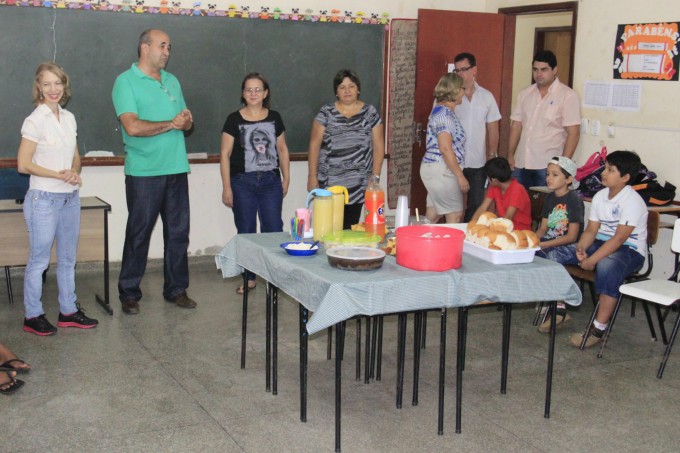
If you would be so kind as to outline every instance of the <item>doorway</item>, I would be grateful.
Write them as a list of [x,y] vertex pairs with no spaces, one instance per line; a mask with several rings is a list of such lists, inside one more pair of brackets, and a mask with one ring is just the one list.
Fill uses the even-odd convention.
[[[530,34],[535,41],[524,58],[519,55],[521,51],[517,49],[518,57],[523,62],[531,59],[533,55],[539,48],[539,40],[542,40],[542,49],[552,49],[556,37],[550,34],[551,30],[560,31],[570,30],[567,35],[559,37],[559,43],[561,55],[556,54],[558,59],[559,76],[562,82],[571,87],[573,78],[575,39],[577,30],[578,1],[530,5],[518,7],[499,8],[498,13],[506,16],[506,28],[504,39],[513,43],[512,47],[505,52],[511,54],[504,59],[514,62],[516,50],[514,46],[516,35],[523,33],[524,26],[530,26],[537,31]],[[503,96],[499,105],[503,119],[501,121],[499,150],[502,156],[507,149],[510,124],[510,116],[513,103],[519,91],[533,83],[531,72],[531,60],[521,66],[526,68],[526,75],[521,74],[520,68],[513,68],[512,63],[503,76],[511,78],[510,87],[513,96]],[[545,36],[540,38],[536,36],[541,28],[549,33],[546,41]],[[552,20],[564,21],[567,25],[553,26]],[[562,15],[565,19],[557,19]],[[528,25],[532,23],[537,25]]]
[[[572,35],[573,35],[571,27],[545,27],[545,28],[535,28],[534,47],[534,55],[538,52],[544,50],[550,50],[556,55],[559,66],[559,73],[565,75],[560,80],[573,89],[573,72],[571,69],[572,56],[573,54],[571,44],[573,42]],[[529,83],[533,83],[532,79]]]

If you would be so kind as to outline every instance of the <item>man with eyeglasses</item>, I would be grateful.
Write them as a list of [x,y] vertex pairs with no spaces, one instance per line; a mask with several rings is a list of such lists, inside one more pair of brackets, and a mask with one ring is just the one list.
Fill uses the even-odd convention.
[[195,308],[197,303],[188,297],[186,291],[189,281],[187,249],[189,242],[189,202],[187,174],[189,167],[185,143],[185,132],[193,128],[192,113],[187,109],[180,85],[176,77],[165,71],[170,56],[171,44],[169,36],[161,30],[149,29],[140,34],[138,45],[138,61],[116,79],[112,93],[114,108],[122,126],[122,134],[126,152],[125,163],[126,196],[128,216],[118,289],[123,313],[139,314],[139,301],[142,296],[140,284],[145,272],[151,235],[159,215],[163,221],[164,253],[164,298],[182,308]]
[[486,178],[483,168],[487,160],[497,156],[499,137],[499,123],[501,116],[497,103],[492,93],[479,85],[476,81],[477,71],[476,56],[465,52],[454,56],[454,73],[458,74],[463,80],[463,87],[465,94],[462,99],[462,103],[455,108],[455,112],[462,124],[466,134],[465,153],[465,166],[463,173],[470,186],[467,196],[467,204],[464,218],[464,222],[468,222],[484,199]]
[[580,104],[577,94],[570,88],[559,81],[556,55],[550,51],[540,51],[533,58],[532,69],[534,84],[520,92],[517,102],[511,114],[511,126],[509,139],[508,160],[513,170],[513,175],[527,190],[533,186],[546,186],[547,163],[554,157],[563,156],[571,159],[574,153],[580,137]]

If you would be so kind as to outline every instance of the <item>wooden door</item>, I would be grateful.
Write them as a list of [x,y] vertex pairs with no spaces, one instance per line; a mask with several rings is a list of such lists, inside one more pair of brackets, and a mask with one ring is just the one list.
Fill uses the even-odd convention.
[[[426,192],[419,173],[421,160],[424,154],[425,140],[424,132],[432,108],[434,88],[440,77],[447,72],[447,64],[452,63],[456,54],[463,52],[472,53],[477,58],[478,73],[477,80],[479,84],[493,93],[501,108],[504,101],[501,95],[505,93],[507,107],[511,104],[512,49],[514,48],[514,18],[508,18],[500,14],[478,13],[420,9],[418,15],[414,123],[420,132],[413,146],[413,166],[411,190],[411,206],[424,213],[425,209]],[[508,142],[501,127],[501,156],[505,152],[503,144]],[[508,121],[503,108],[500,109],[504,116],[504,121]],[[513,38],[508,45],[508,37]]]

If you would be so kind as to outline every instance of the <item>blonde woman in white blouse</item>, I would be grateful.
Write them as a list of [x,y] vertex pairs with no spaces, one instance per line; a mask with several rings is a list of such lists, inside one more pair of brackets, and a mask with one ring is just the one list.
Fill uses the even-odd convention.
[[77,128],[74,116],[62,107],[68,102],[71,93],[68,75],[56,63],[46,62],[37,68],[33,85],[33,101],[36,108],[24,121],[21,131],[22,136],[17,157],[18,172],[30,175],[30,186],[25,198],[23,209],[29,237],[30,251],[24,279],[24,294],[25,316],[23,330],[41,336],[52,335],[58,330],[46,319],[42,304],[42,275],[49,265],[52,246],[56,239],[58,298],[60,309],[57,327],[94,328],[99,321],[87,317],[77,304],[75,289],[75,268],[80,222],[80,210],[79,187],[81,183],[80,172],[81,165],[76,142]]

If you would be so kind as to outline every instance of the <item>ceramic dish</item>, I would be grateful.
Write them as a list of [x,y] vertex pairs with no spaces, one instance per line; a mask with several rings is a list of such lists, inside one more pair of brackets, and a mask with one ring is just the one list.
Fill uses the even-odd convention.
[[386,256],[385,252],[379,249],[368,247],[360,247],[343,246],[336,247],[326,250],[326,254],[328,258],[329,263],[332,267],[344,270],[363,271],[376,269],[381,267]]
[[[286,242],[279,245],[290,255],[295,256],[308,256],[316,254],[319,248],[318,244],[312,248],[308,248],[315,242]],[[298,247],[303,247],[303,246],[307,248],[295,248]]]

